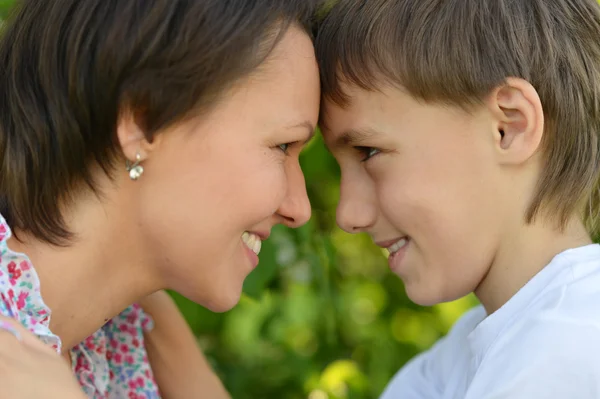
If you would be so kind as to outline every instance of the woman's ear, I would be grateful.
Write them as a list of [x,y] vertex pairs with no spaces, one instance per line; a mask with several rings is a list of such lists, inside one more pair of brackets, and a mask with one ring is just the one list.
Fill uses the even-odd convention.
[[153,139],[152,141],[148,140],[146,133],[139,121],[139,119],[133,111],[128,109],[120,114],[117,126],[117,136],[123,153],[126,158],[134,163],[139,153],[140,161],[145,160],[151,153],[158,144],[159,140]]
[[494,138],[500,162],[506,164],[517,164],[524,163],[538,151],[544,132],[544,116],[541,101],[535,88],[528,82],[519,78],[508,78],[504,84],[496,88],[488,98],[487,103],[494,120]]

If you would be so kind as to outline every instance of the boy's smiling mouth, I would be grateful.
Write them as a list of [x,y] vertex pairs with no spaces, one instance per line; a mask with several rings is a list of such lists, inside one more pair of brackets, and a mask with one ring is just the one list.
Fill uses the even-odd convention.
[[409,236],[404,236],[392,240],[376,242],[376,246],[377,245],[383,248],[387,249],[390,257],[392,256],[406,246],[410,240]]
[[409,238],[407,237],[403,237],[397,241],[389,247],[386,249],[389,251],[389,255],[392,256],[408,244]]

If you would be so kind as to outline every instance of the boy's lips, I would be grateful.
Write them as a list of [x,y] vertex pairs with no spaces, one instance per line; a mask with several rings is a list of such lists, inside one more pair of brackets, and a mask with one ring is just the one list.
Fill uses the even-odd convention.
[[375,241],[375,244],[382,248],[388,249],[390,247],[397,243],[401,240],[404,239],[408,240],[410,238],[407,236],[402,236],[394,239],[383,241]]
[[401,236],[394,239],[389,240],[377,241],[376,244],[381,247],[387,249],[388,253],[388,263],[391,270],[396,274],[400,276],[403,272],[403,264],[406,262],[403,262],[405,255],[411,240],[409,236]]

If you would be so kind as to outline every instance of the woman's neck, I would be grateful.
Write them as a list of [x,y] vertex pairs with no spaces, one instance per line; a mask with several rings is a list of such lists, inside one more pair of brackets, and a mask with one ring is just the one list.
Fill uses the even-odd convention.
[[135,212],[128,203],[109,196],[99,201],[95,196],[79,202],[65,220],[75,237],[68,247],[54,247],[17,231],[22,241],[11,239],[8,244],[12,250],[24,253],[29,257],[40,279],[42,298],[52,311],[50,329],[61,338],[64,350],[68,350],[96,331],[108,320],[139,299],[161,288],[158,276],[150,271],[150,260],[144,258],[135,224],[131,222],[131,212]]

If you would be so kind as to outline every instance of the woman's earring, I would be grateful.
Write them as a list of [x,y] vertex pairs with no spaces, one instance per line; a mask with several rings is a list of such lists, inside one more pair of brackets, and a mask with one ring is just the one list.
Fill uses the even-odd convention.
[[126,162],[126,167],[129,174],[130,179],[134,181],[138,180],[140,178],[144,171],[144,169],[142,165],[140,165],[141,160],[141,156],[139,150],[136,154],[136,159],[134,163],[131,163],[128,159]]

